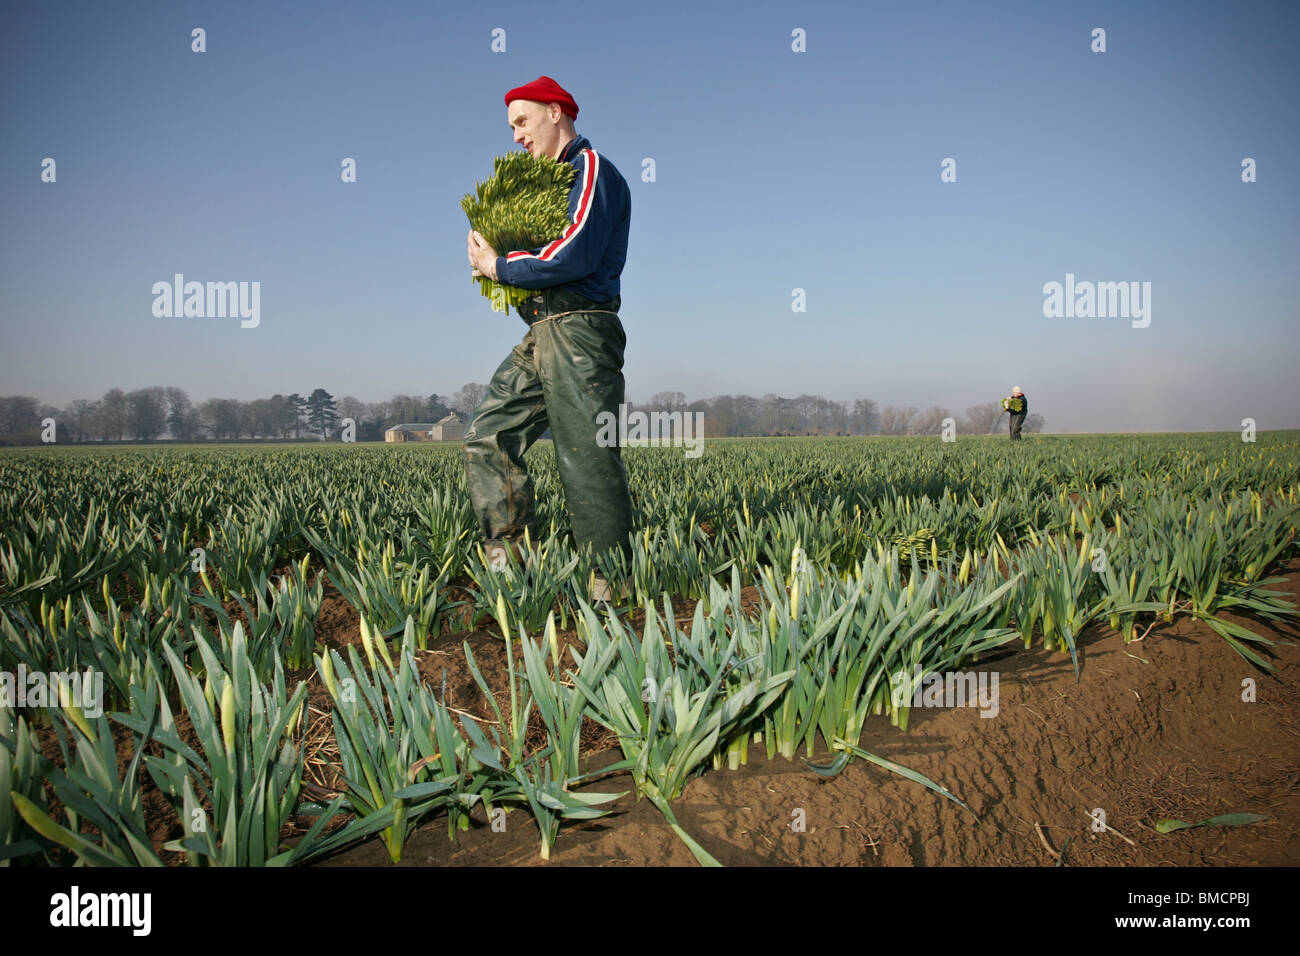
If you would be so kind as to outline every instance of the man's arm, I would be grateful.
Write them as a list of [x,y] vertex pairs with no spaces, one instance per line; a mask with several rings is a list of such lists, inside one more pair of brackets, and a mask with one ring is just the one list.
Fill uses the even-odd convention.
[[601,175],[601,160],[593,149],[582,151],[582,165],[570,194],[570,218],[574,221],[559,238],[532,251],[511,251],[495,260],[497,280],[506,285],[529,289],[547,288],[575,281],[595,272],[608,247],[614,226],[625,212],[626,199],[615,192],[615,179]]

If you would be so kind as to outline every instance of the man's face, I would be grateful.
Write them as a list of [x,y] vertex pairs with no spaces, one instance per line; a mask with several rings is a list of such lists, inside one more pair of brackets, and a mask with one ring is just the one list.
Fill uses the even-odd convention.
[[558,107],[525,100],[515,100],[508,106],[508,121],[513,133],[514,142],[522,145],[535,157],[544,155],[558,160],[561,134],[558,117],[552,118],[552,113],[562,115]]

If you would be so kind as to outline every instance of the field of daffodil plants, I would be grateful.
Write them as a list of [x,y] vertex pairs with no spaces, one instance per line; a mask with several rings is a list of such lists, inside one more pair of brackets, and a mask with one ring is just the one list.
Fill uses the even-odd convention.
[[[535,817],[545,858],[568,822],[599,817],[626,790],[652,801],[702,864],[717,862],[678,824],[672,806],[692,776],[740,766],[754,747],[833,776],[852,760],[870,760],[956,801],[943,785],[859,747],[864,721],[881,713],[905,733],[911,696],[897,686],[968,666],[1001,645],[1042,643],[1078,664],[1080,631],[1094,625],[1137,640],[1156,622],[1195,617],[1263,674],[1273,667],[1268,638],[1240,621],[1294,621],[1297,609],[1271,587],[1278,563],[1296,555],[1300,509],[1300,434],[1262,433],[1249,444],[1233,434],[934,439],[916,438],[713,440],[697,459],[670,448],[625,451],[637,518],[630,558],[599,556],[594,566],[625,588],[614,603],[589,603],[593,559],[573,549],[549,443],[530,451],[544,533],[522,561],[487,562],[465,491],[459,444],[3,449],[0,466],[0,865],[299,865],[376,834],[396,862],[415,827],[442,818],[452,839],[502,806]],[[485,692],[478,717],[449,704],[442,685],[422,678],[415,658],[434,640],[465,630],[490,630],[505,645],[508,694],[493,694],[467,643],[464,664]],[[328,794],[303,788],[309,685],[326,688],[337,784]],[[357,641],[330,647],[316,635],[323,601],[336,593],[357,613]],[[623,757],[592,783],[582,729],[596,725],[615,737]],[[157,840],[141,796],[150,789],[166,798],[174,839]]]

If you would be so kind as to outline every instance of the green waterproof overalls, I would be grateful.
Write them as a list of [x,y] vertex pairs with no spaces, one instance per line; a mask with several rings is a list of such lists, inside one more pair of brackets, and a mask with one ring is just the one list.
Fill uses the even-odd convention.
[[595,554],[617,547],[629,554],[628,535],[632,528],[632,506],[620,448],[597,445],[600,412],[609,412],[617,419],[625,388],[622,370],[626,337],[617,313],[621,298],[600,304],[558,287],[540,290],[517,307],[529,330],[496,371],[463,439],[469,492],[483,534],[489,543],[521,538],[526,528],[536,542],[534,483],[525,466],[524,454],[549,426],[576,546],[592,543]]

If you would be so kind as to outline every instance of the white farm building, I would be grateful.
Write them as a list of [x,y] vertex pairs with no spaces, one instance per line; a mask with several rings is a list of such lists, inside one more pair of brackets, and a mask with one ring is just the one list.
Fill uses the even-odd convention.
[[464,426],[454,414],[450,414],[435,423],[404,423],[395,425],[385,430],[385,442],[434,441],[462,441],[464,433]]

